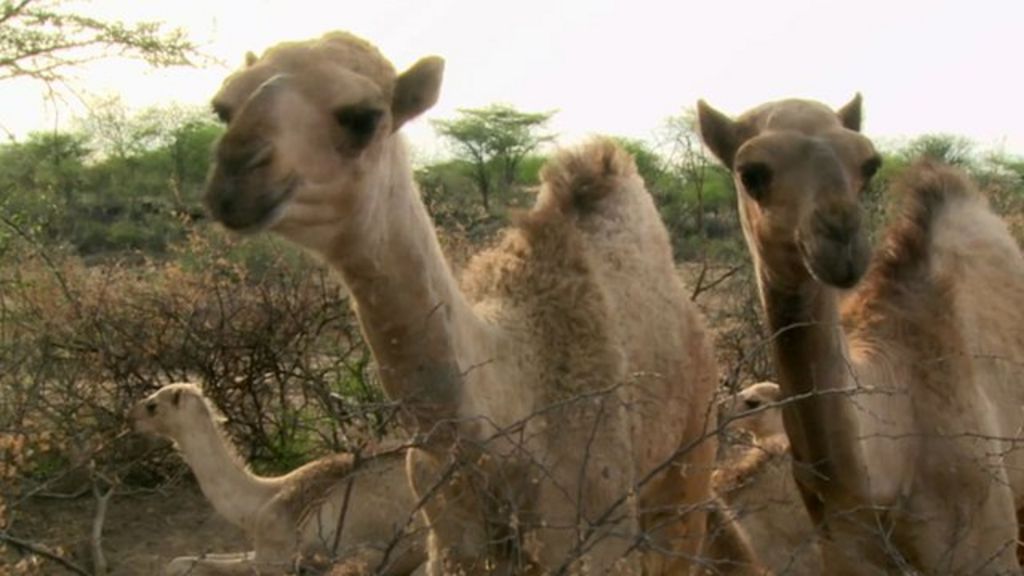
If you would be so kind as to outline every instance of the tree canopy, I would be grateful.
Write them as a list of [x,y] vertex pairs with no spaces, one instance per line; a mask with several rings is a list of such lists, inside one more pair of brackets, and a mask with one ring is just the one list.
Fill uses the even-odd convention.
[[[186,233],[186,222],[202,217],[200,198],[212,145],[223,129],[205,108],[165,107],[131,113],[115,100],[94,108],[92,117],[83,119],[73,131],[32,133],[23,141],[0,145],[0,211],[6,219],[33,233],[39,241],[67,244],[83,255],[139,249],[157,255]],[[4,230],[0,227],[0,249],[4,243]]]
[[511,185],[516,179],[517,172],[523,160],[543,143],[553,140],[554,136],[541,132],[556,112],[522,112],[505,104],[495,104],[484,108],[470,109],[460,109],[456,119],[434,121],[435,128],[441,136],[450,142],[459,158],[466,161],[471,168],[469,175],[475,182],[486,210],[490,210],[491,195],[499,188],[504,189]]
[[177,28],[168,30],[161,23],[149,22],[128,23],[97,19],[75,11],[63,0],[0,0],[0,80],[25,77],[50,83],[62,80],[69,69],[94,60],[115,56],[139,59],[156,66],[190,65],[201,56],[197,47],[183,30]]

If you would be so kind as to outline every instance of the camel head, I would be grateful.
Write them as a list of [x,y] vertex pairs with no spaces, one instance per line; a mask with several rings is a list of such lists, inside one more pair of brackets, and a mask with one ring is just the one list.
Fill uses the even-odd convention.
[[218,418],[197,385],[189,383],[175,383],[166,385],[137,403],[129,410],[128,419],[132,429],[136,432],[175,439],[181,437],[182,433],[192,428],[204,419]]
[[701,100],[698,104],[699,131],[706,146],[732,172],[737,190],[742,227],[761,275],[783,286],[797,286],[810,276],[827,285],[849,289],[861,279],[868,265],[870,248],[859,205],[859,195],[880,167],[881,159],[868,138],[860,134],[861,99],[859,94],[837,112],[815,101],[787,100],[765,104],[733,120]]
[[[719,422],[727,423],[730,429],[749,432],[759,439],[784,433],[781,410],[777,408],[761,408],[781,401],[781,390],[778,384],[768,381],[764,381],[752,385],[722,400],[718,407]],[[751,412],[761,409],[755,413]]]
[[375,167],[381,163],[385,144],[402,124],[430,108],[439,96],[444,61],[437,57],[425,57],[399,76],[373,45],[346,33],[334,32],[315,40],[282,43],[269,49],[260,57],[248,54],[243,68],[228,77],[212,100],[214,110],[227,127],[216,147],[204,199],[211,214],[230,229],[245,233],[269,228],[308,248],[321,251],[343,231],[360,225],[372,199],[366,192],[366,182],[376,176]]

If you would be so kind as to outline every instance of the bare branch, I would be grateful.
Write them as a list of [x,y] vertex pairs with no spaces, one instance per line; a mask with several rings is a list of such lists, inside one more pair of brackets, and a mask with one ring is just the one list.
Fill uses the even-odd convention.
[[50,551],[42,545],[21,539],[13,536],[4,531],[0,531],[0,541],[5,542],[20,550],[45,558],[58,564],[70,571],[83,576],[93,576],[88,571],[55,553]]

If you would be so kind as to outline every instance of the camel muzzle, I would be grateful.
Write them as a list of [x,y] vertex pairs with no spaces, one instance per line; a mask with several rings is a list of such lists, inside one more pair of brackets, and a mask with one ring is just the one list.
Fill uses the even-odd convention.
[[236,173],[229,173],[218,165],[213,168],[204,193],[204,203],[213,217],[231,230],[244,233],[260,231],[272,225],[280,216],[283,206],[292,195],[298,183],[298,178],[289,177],[279,182],[271,182],[262,167],[252,168],[247,167]]

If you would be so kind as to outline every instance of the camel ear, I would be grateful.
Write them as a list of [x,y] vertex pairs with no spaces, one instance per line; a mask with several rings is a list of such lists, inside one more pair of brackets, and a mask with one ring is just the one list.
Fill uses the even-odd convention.
[[697,105],[698,117],[698,129],[704,143],[711,151],[727,168],[732,169],[736,152],[740,144],[737,131],[736,123],[726,115],[713,108],[703,100],[699,100]]
[[862,97],[859,92],[855,94],[852,100],[838,110],[837,113],[843,126],[850,130],[859,132],[861,130],[862,116]]
[[172,405],[176,407],[179,406],[181,398],[182,392],[179,388],[173,392],[172,397]]
[[422,59],[398,77],[392,104],[392,113],[393,121],[392,130],[395,131],[408,121],[422,113],[434,105],[439,97],[444,68],[444,60],[436,56],[430,56]]
[[251,67],[256,63],[258,59],[257,55],[251,51],[247,51],[245,55],[245,67]]

